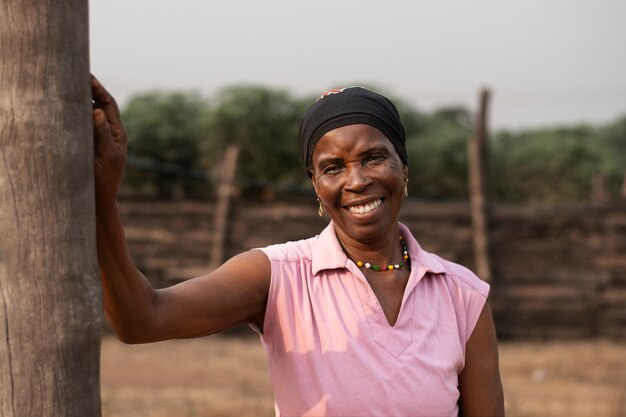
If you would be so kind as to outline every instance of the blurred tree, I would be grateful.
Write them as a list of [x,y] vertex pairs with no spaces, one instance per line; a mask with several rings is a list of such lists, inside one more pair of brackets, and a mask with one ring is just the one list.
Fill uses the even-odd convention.
[[418,116],[415,123],[417,134],[407,135],[407,148],[409,156],[409,192],[411,196],[436,199],[466,199],[468,195],[467,164],[467,142],[471,133],[469,112],[461,107],[449,107],[437,111],[431,115]]
[[606,127],[602,127],[599,132],[600,139],[602,143],[606,148],[607,154],[605,169],[608,179],[611,192],[615,195],[619,194],[620,190],[623,185],[622,183],[626,177],[626,115],[617,119]]
[[[260,86],[230,86],[218,92],[211,107],[194,93],[149,93],[134,97],[125,108],[123,114],[129,135],[129,166],[125,183],[133,192],[164,196],[183,193],[208,192],[207,182],[196,179],[212,176],[228,144],[241,144],[240,162],[236,178],[249,195],[254,190],[309,190],[310,184],[300,161],[297,140],[298,123],[303,113],[316,98],[294,99],[288,92]],[[495,201],[519,202],[550,202],[589,199],[592,177],[601,174],[607,177],[612,195],[618,193],[626,168],[626,116],[598,129],[584,126],[542,129],[512,133],[503,131],[492,135],[490,184]],[[466,199],[468,195],[467,174],[467,142],[472,132],[471,114],[463,107],[446,107],[429,114],[422,113],[402,99],[392,97],[405,127],[409,160],[409,190],[412,196],[436,199]]]
[[554,202],[584,200],[589,199],[591,191],[591,182],[594,175],[607,172],[608,148],[602,144],[594,130],[586,126],[565,128],[545,129],[514,134],[505,132],[499,133],[493,142],[492,175],[492,183],[496,198],[500,200],[512,202]]
[[207,191],[206,181],[197,181],[203,177],[201,164],[200,145],[206,134],[209,110],[208,103],[196,94],[179,92],[171,93],[152,92],[134,96],[123,110],[122,115],[129,138],[129,166],[126,174],[125,183],[133,192],[144,195],[171,196],[185,194],[196,194]]
[[239,144],[241,148],[237,176],[240,183],[249,193],[254,189],[264,188],[279,183],[295,183],[302,184],[308,182],[298,154],[297,135],[298,124],[305,103],[294,100],[287,92],[256,86],[231,86],[223,89],[218,93],[210,113],[208,122],[208,134],[203,146],[205,165],[211,169],[217,167],[226,147],[231,144]]

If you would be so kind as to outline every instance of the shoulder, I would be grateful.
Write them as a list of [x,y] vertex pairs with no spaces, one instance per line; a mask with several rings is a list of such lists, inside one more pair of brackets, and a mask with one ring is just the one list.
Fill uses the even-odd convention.
[[469,269],[459,264],[444,259],[434,254],[425,253],[424,257],[430,259],[430,263],[437,266],[436,270],[431,269],[431,273],[428,276],[429,288],[432,288],[433,294],[444,296],[450,309],[446,310],[453,313],[456,320],[459,339],[463,344],[467,343],[486,304],[490,289],[489,284],[481,279]]
[[290,241],[278,244],[271,245],[266,247],[258,248],[257,249],[265,254],[271,261],[286,262],[298,262],[304,259],[311,260],[313,256],[314,248],[316,247],[318,236],[296,241]]
[[489,291],[489,285],[466,267],[457,263],[447,260],[433,253],[424,250],[417,241],[407,226],[400,224],[401,233],[405,234],[411,257],[417,267],[422,268],[432,276],[436,276],[443,279],[449,287],[462,287],[469,291],[481,294],[486,297]]
[[459,285],[466,287],[471,290],[484,296],[487,297],[490,287],[488,283],[482,280],[468,268],[457,263],[446,260],[434,254],[428,254],[440,262],[444,269],[445,276],[454,281]]

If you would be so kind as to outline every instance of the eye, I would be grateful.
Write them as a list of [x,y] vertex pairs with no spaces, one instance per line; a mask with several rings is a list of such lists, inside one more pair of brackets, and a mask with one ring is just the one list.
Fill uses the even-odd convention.
[[378,153],[374,154],[371,154],[366,156],[363,161],[363,164],[374,164],[381,163],[385,161],[387,157],[383,154]]
[[331,164],[324,167],[322,171],[323,174],[330,175],[338,174],[343,169],[342,165],[338,164],[334,163],[336,164]]

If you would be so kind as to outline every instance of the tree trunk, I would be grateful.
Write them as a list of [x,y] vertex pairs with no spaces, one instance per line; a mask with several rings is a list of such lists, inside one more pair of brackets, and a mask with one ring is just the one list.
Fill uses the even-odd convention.
[[59,0],[54,2],[33,0],[0,0],[0,413],[3,417],[100,416],[99,367],[101,321],[101,294],[96,255],[93,162],[88,46],[88,0]]

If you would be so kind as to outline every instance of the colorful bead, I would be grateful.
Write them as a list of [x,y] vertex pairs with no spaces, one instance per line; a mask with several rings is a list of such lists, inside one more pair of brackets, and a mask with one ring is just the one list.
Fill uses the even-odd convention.
[[355,263],[359,267],[364,267],[371,270],[376,271],[386,271],[396,269],[400,269],[409,259],[407,246],[402,236],[398,236],[402,246],[403,255],[402,260],[399,264],[381,265],[381,266],[370,264],[372,263],[359,261]]

